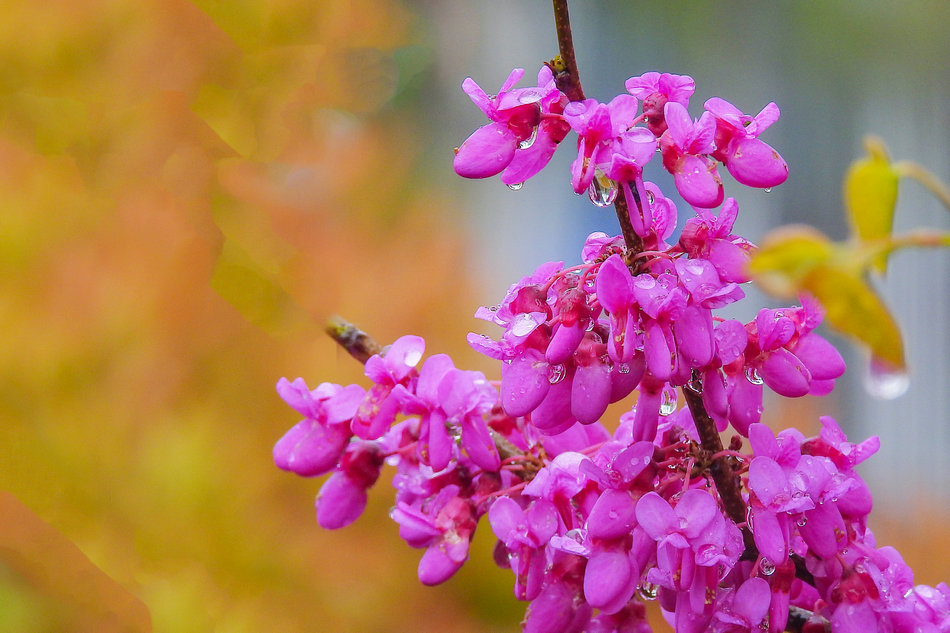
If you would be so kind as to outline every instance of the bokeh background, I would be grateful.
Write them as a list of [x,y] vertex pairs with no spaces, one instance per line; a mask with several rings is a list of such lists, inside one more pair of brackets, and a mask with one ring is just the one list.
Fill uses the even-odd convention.
[[[510,576],[490,563],[491,537],[481,531],[469,564],[445,586],[424,589],[414,580],[417,555],[398,540],[383,480],[363,519],[333,534],[316,527],[312,503],[320,483],[276,470],[270,447],[298,418],[272,390],[280,376],[345,383],[361,380],[360,368],[321,333],[328,314],[341,313],[386,343],[405,333],[423,334],[431,351],[450,351],[460,366],[497,371],[463,344],[476,306],[496,302],[510,283],[548,259],[575,260],[587,232],[616,230],[611,215],[570,194],[566,173],[571,151],[563,148],[546,172],[515,193],[496,182],[463,182],[451,172],[451,149],[483,121],[458,86],[471,75],[491,93],[517,65],[532,73],[557,52],[549,3],[521,1],[267,0],[60,0],[0,3],[0,467],[0,632],[41,631],[399,632],[516,630],[524,606],[512,599]],[[607,100],[622,89],[624,78],[654,69],[694,75],[698,100],[721,95],[750,112],[777,100],[784,117],[767,135],[791,165],[791,179],[771,193],[730,191],[741,201],[740,230],[755,240],[780,222],[812,222],[837,239],[845,237],[839,183],[865,132],[881,134],[897,159],[913,158],[950,180],[950,76],[947,2],[823,1],[686,3],[576,2],[573,11],[581,77],[588,95]],[[879,433],[885,448],[864,471],[879,499],[873,525],[881,543],[897,544],[923,583],[950,579],[950,555],[942,542],[950,514],[948,339],[950,256],[931,252],[899,255],[883,287],[905,328],[913,379],[908,394],[892,402],[873,401],[862,389],[863,358],[844,342],[852,369],[834,397],[770,403],[770,422],[814,429],[819,413],[832,413],[855,438]],[[950,214],[911,183],[901,190],[897,226],[950,227]]]

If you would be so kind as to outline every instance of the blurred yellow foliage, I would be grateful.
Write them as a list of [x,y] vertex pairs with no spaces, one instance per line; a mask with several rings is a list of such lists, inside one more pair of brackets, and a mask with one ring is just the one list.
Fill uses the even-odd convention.
[[[419,149],[411,113],[392,104],[409,72],[420,72],[416,17],[395,0],[309,1],[62,0],[40,3],[4,2],[0,6],[0,287],[0,489],[13,493],[0,516],[0,631],[108,631],[103,613],[117,614],[119,631],[387,631],[486,630],[485,621],[464,619],[469,594],[510,602],[510,580],[488,562],[469,578],[467,588],[425,589],[409,580],[418,555],[400,545],[383,507],[373,506],[359,524],[340,534],[319,531],[309,502],[319,485],[275,469],[269,452],[275,440],[297,420],[272,390],[278,377],[357,381],[361,371],[320,332],[325,315],[340,311],[386,342],[407,331],[437,338],[448,329],[464,344],[452,321],[469,316],[475,307],[445,294],[464,295],[466,283],[459,275],[460,240],[447,221],[443,194],[420,187],[412,173]],[[404,51],[415,50],[412,67],[399,66]],[[63,584],[80,573],[100,580]],[[33,525],[36,538],[11,533]]]

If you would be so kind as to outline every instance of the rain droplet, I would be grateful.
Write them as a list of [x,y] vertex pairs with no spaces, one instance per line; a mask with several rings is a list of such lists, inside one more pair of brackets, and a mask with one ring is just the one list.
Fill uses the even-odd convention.
[[628,363],[620,363],[617,367],[617,371],[622,374],[628,374],[630,371],[630,367]]
[[764,192],[767,193],[771,193],[772,189],[772,187],[766,187],[765,189],[764,187]]
[[499,306],[497,305],[492,305],[494,306],[490,306],[489,309],[492,312],[496,312],[499,310]]
[[662,400],[660,407],[659,414],[662,416],[668,416],[676,411],[677,398],[676,391],[668,387],[663,389]]
[[530,136],[527,138],[519,142],[519,149],[524,150],[530,148],[534,143],[537,137],[539,127],[534,127]]
[[423,354],[421,350],[411,350],[406,354],[404,358],[404,362],[407,366],[412,367],[418,364],[421,359]]
[[561,364],[557,364],[552,366],[551,366],[549,375],[548,379],[550,384],[556,384],[562,381],[565,377],[567,373],[565,366]]
[[745,371],[745,376],[749,382],[755,385],[759,385],[763,384],[763,380],[754,367],[748,367]]
[[585,329],[585,331],[589,332],[593,330],[595,325],[595,322],[592,318],[588,323]]
[[775,571],[775,565],[771,561],[766,558],[761,558],[759,562],[759,570],[762,575],[767,576],[771,576]]
[[641,599],[646,600],[656,600],[658,593],[658,586],[652,583],[644,582],[638,589],[638,594]]
[[645,193],[647,194],[647,199],[650,204],[653,204],[655,200],[654,194],[650,191],[649,190]]
[[806,525],[807,521],[806,517],[802,516],[796,523],[799,527],[804,527],[802,526]]
[[573,540],[579,544],[583,544],[585,537],[585,535],[581,529],[572,529],[565,533],[565,537]]
[[874,397],[884,400],[893,400],[905,394],[909,387],[910,381],[908,373],[902,369],[894,369],[883,362],[872,359],[865,377],[865,387],[867,392]]
[[591,201],[596,205],[600,207],[606,207],[612,204],[616,198],[618,191],[616,182],[598,173],[592,181],[588,189],[588,194]]
[[519,183],[511,183],[506,186],[511,190],[516,191],[517,191],[521,189],[525,183],[521,182]]

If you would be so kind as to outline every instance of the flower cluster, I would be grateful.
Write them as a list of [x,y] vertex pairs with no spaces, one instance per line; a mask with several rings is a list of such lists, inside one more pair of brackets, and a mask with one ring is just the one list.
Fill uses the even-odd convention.
[[724,192],[718,169],[720,162],[739,183],[754,187],[769,188],[785,182],[789,169],[779,153],[757,137],[779,118],[779,108],[771,102],[756,116],[747,115],[721,97],[706,100],[704,113],[695,121],[686,110],[696,85],[689,76],[653,72],[626,80],[627,92],[604,104],[592,99],[571,102],[557,87],[551,69],[542,66],[536,87],[514,88],[525,72],[520,68],[513,71],[494,98],[487,95],[472,79],[466,79],[462,88],[492,121],[474,132],[456,151],[454,165],[457,173],[468,178],[483,178],[500,174],[505,184],[516,186],[538,173],[549,161],[569,130],[577,134],[577,156],[571,167],[571,183],[576,193],[588,190],[593,201],[606,207],[621,190],[630,208],[640,208],[637,217],[632,218],[638,234],[644,237],[649,233],[653,207],[641,172],[659,150],[664,168],[673,175],[676,188],[686,202],[700,208],[715,208],[723,202]]
[[[829,630],[838,633],[873,631],[950,631],[950,587],[913,586],[912,573],[893,548],[878,547],[866,521],[872,505],[870,492],[854,468],[878,450],[877,438],[850,444],[835,421],[825,416],[817,438],[789,429],[775,435],[761,420],[764,387],[786,397],[827,394],[846,369],[840,353],[815,331],[823,312],[814,300],[803,296],[799,307],[760,310],[748,324],[715,313],[744,297],[745,266],[754,245],[732,232],[738,209],[734,199],[724,197],[718,164],[749,187],[771,187],[784,181],[788,168],[776,152],[757,137],[779,117],[774,103],[752,118],[720,98],[709,99],[698,121],[686,112],[695,85],[689,77],[652,72],[626,82],[627,92],[606,103],[568,100],[548,68],[541,68],[536,88],[514,88],[524,71],[514,70],[496,96],[489,96],[469,79],[462,86],[492,122],[472,134],[457,150],[454,167],[465,177],[500,175],[503,182],[517,184],[540,171],[570,130],[579,136],[570,178],[576,192],[588,190],[596,204],[607,204],[621,194],[635,236],[594,233],[586,241],[579,265],[549,262],[511,286],[499,305],[480,308],[475,315],[504,329],[497,339],[472,332],[470,346],[500,362],[500,382],[459,368],[443,353],[424,358],[425,342],[405,335],[364,362],[370,388],[323,383],[311,391],[302,379],[278,382],[278,393],[305,418],[275,444],[276,465],[306,477],[331,473],[317,496],[317,520],[325,529],[344,527],[359,517],[384,464],[394,466],[395,500],[391,515],[407,545],[424,550],[417,570],[421,582],[432,585],[449,579],[466,561],[477,524],[485,515],[496,539],[495,560],[514,574],[514,596],[529,603],[522,628],[528,633],[619,633],[649,631],[644,603],[654,600],[678,633]],[[677,205],[642,174],[658,149],[680,195],[695,211],[673,244]],[[607,408],[637,391],[636,401],[608,431]],[[720,432],[732,436],[724,449]]]

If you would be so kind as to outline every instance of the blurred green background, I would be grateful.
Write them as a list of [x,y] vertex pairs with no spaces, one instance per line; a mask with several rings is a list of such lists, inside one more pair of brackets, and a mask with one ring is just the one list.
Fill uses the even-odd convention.
[[[449,584],[423,589],[414,579],[418,555],[400,541],[387,516],[388,492],[384,480],[364,517],[346,531],[327,533],[316,527],[312,503],[320,481],[303,480],[273,467],[270,447],[298,418],[272,390],[277,378],[304,376],[312,384],[361,380],[361,369],[322,334],[322,323],[334,311],[350,318],[382,341],[417,332],[426,337],[430,350],[455,353],[458,365],[493,370],[463,344],[476,305],[492,302],[543,257],[573,259],[587,230],[614,230],[608,218],[589,228],[554,212],[544,197],[514,200],[531,208],[521,220],[499,217],[499,183],[456,183],[451,171],[451,148],[481,121],[457,85],[472,74],[491,92],[514,65],[534,68],[556,52],[548,3],[351,0],[52,0],[44,3],[0,2],[0,631],[515,631],[524,606],[513,601],[509,574],[494,567],[485,528],[475,540],[473,559]],[[861,51],[881,45],[839,5],[784,23],[781,15],[799,15],[793,4],[776,2],[772,14],[739,3],[724,3],[745,23],[673,2],[668,9],[607,2],[595,12],[576,2],[581,76],[590,95],[608,99],[625,78],[651,69],[692,72],[716,63],[700,42],[720,41],[726,76],[748,86],[739,62],[756,59],[737,34],[767,39],[770,31],[816,38],[795,48],[804,58],[790,61],[787,80],[771,77],[762,89],[803,80],[809,63],[863,70]],[[947,552],[927,549],[925,536],[946,526],[945,507],[930,505],[911,525],[899,518],[877,517],[882,542],[894,542],[930,584],[945,578]],[[946,46],[938,32],[905,41],[891,14],[868,19],[898,40],[932,48]],[[813,420],[822,405],[803,401],[774,416],[777,425]],[[810,207],[815,185],[774,194],[768,204]],[[857,143],[828,150],[837,183]],[[808,143],[790,143],[786,156],[794,173]],[[946,24],[937,12],[911,24]],[[565,196],[564,167],[558,172],[557,196]],[[502,276],[499,261],[522,267]],[[891,68],[886,54],[867,63]],[[823,108],[814,118],[837,121]]]

